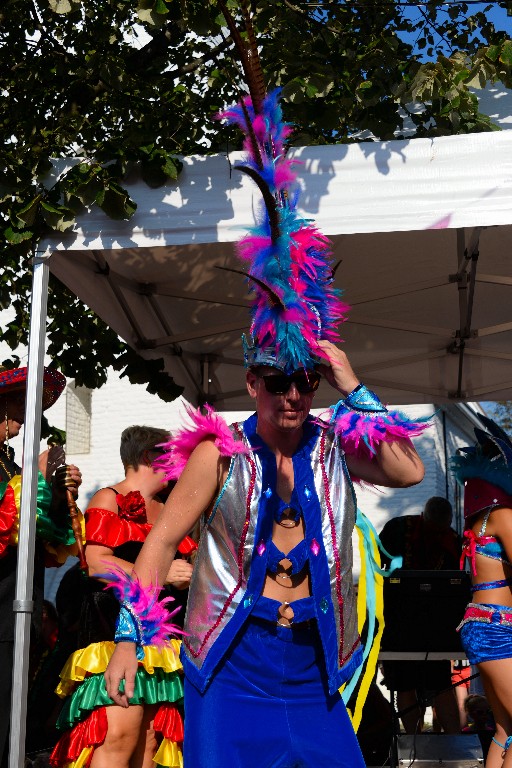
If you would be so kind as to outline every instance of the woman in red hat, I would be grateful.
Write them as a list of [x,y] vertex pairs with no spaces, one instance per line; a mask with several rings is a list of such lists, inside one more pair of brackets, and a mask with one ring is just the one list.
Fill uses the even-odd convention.
[[[14,369],[0,371],[0,765],[6,758],[7,735],[9,726],[14,635],[14,613],[12,609],[15,592],[17,561],[18,521],[21,482],[21,471],[8,440],[18,435],[24,422],[27,367]],[[33,628],[38,632],[40,621],[44,587],[44,564],[56,565],[63,562],[69,554],[76,554],[74,535],[71,528],[64,491],[51,482],[55,471],[65,460],[63,448],[57,446],[45,451],[39,457],[39,470],[37,501],[37,535],[35,555]],[[58,399],[66,384],[65,377],[56,370],[44,368],[42,406],[46,410]],[[76,496],[82,478],[77,466],[69,466],[68,471],[72,486],[72,493]]]

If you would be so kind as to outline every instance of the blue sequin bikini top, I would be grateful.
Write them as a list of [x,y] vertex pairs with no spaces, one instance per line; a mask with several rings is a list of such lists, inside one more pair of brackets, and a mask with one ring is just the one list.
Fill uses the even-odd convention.
[[273,573],[277,573],[278,567],[282,560],[287,559],[291,564],[291,568],[289,571],[289,575],[297,574],[301,572],[308,561],[308,548],[304,538],[286,555],[276,546],[272,540],[269,541],[267,551],[268,551],[267,570]]
[[[471,530],[464,531],[464,541],[461,559],[461,568],[466,558],[470,560],[472,573],[476,577],[476,554],[500,561],[512,567],[512,563],[508,560],[506,551],[501,541],[497,538],[493,536],[486,536],[485,531],[492,508],[485,514],[479,534],[477,535]],[[471,591],[487,590],[512,585],[512,578],[508,578],[495,581],[473,584]]]
[[[305,538],[297,544],[286,554],[279,549],[271,538],[267,545],[267,570],[272,573],[276,574],[282,560],[286,560],[290,561],[291,565],[287,570],[287,575],[290,576],[298,574],[303,570],[308,560],[308,549]],[[290,502],[285,502],[275,494],[273,501],[273,516],[276,523],[283,524],[283,520],[289,520],[293,525],[298,523],[302,515],[302,511],[299,498],[294,488],[291,495]]]
[[281,523],[284,517],[284,512],[290,512],[294,514],[285,516],[289,519],[292,520],[297,524],[302,514],[302,512],[299,499],[294,488],[292,492],[291,498],[289,503],[285,502],[277,496],[277,494],[274,495],[273,514],[274,518],[277,523]]

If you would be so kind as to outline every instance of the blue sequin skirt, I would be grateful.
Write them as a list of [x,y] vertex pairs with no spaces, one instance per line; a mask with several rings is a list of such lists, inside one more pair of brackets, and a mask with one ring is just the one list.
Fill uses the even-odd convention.
[[476,664],[487,661],[512,657],[512,607],[502,605],[490,604],[470,603],[467,607],[465,615],[458,629],[460,629],[462,645],[471,664]]

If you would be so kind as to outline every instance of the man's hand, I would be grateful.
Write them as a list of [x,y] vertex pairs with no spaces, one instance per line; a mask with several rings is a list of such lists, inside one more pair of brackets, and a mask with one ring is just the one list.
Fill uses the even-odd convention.
[[357,377],[352,369],[345,352],[340,349],[330,342],[325,340],[320,340],[317,345],[323,352],[327,356],[328,362],[318,365],[317,368],[331,386],[338,390],[344,396],[350,394],[360,383]]
[[[129,700],[133,697],[134,693],[135,677],[138,665],[135,644],[131,642],[121,642],[117,644],[104,675],[107,693],[112,700],[119,706],[126,708],[129,706]],[[123,680],[125,681],[124,691],[120,691],[120,686]]]

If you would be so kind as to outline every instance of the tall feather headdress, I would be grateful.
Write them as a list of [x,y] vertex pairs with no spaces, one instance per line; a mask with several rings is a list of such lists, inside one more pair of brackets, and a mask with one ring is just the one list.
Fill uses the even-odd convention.
[[250,93],[237,104],[217,116],[239,127],[244,135],[245,160],[235,167],[253,180],[261,191],[262,203],[255,225],[238,244],[237,251],[250,285],[253,297],[249,338],[243,337],[245,365],[251,366],[264,364],[274,366],[288,372],[301,368],[312,368],[323,356],[317,345],[319,339],[339,342],[338,327],[345,318],[348,306],[341,301],[341,292],[333,286],[332,254],[329,240],[310,221],[303,218],[297,210],[299,191],[295,169],[296,162],[286,157],[286,140],[291,132],[291,126],[284,122],[279,101],[280,88],[266,94],[256,45],[246,3],[240,3],[249,39],[247,43],[242,38],[224,3],[220,3],[239,53]]

